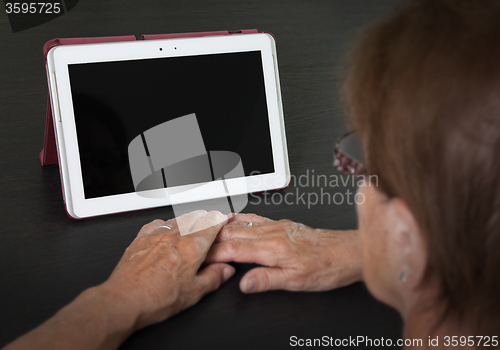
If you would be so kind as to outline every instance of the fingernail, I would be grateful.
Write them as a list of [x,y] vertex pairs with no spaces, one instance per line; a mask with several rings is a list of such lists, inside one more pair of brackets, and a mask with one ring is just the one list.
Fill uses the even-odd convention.
[[235,271],[235,269],[233,267],[229,266],[224,268],[223,273],[224,282],[226,281],[234,275]]
[[243,292],[247,293],[251,292],[255,290],[256,283],[254,278],[250,278],[248,279],[247,279],[243,286]]

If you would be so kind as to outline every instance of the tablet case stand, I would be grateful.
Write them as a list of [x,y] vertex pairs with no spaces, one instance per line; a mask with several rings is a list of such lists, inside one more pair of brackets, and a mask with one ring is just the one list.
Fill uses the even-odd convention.
[[[40,161],[42,166],[58,164],[58,158],[57,149],[53,119],[51,101],[49,92],[48,97],[44,146],[43,150],[40,153]],[[46,62],[47,59],[47,55],[50,49],[59,45],[67,45],[84,44],[129,41],[137,41],[136,37],[132,35],[128,36],[100,37],[78,38],[63,38],[50,40],[45,44],[43,49]],[[228,31],[199,32],[193,33],[157,34],[159,35],[142,35],[141,40],[152,40],[163,39],[180,38],[197,37],[223,35],[240,34],[258,33],[258,29],[249,29],[251,30]]]

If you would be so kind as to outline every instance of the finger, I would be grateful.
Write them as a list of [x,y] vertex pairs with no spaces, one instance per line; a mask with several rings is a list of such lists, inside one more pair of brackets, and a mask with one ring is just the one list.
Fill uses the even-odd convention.
[[186,232],[191,232],[196,222],[201,218],[206,215],[207,215],[207,211],[203,210],[197,210],[192,212],[184,214],[180,216],[176,219],[179,230],[181,234],[181,235]]
[[242,292],[247,293],[254,293],[267,291],[271,290],[282,289],[286,289],[287,283],[287,277],[284,269],[273,267],[259,267],[251,270],[244,275],[240,282],[240,288]]
[[[208,239],[211,245],[215,237],[222,227],[226,224],[228,219],[227,216],[218,211],[212,211],[207,214],[196,221],[190,233],[196,233],[198,232],[204,235],[208,234],[210,238]],[[182,231],[180,235],[184,235]]]
[[265,233],[265,229],[261,228],[266,225],[261,223],[254,224],[250,226],[246,222],[240,221],[234,221],[230,222],[223,227],[222,228],[216,238],[215,242],[222,242],[233,238],[237,238],[256,239],[262,237]]
[[259,240],[254,240],[235,238],[224,242],[213,244],[207,254],[205,259],[205,263],[209,263],[230,262],[230,261],[248,263],[256,263],[269,266],[278,266],[278,257],[270,242]]
[[281,227],[281,221],[267,220],[269,221],[255,223],[251,222],[251,225],[247,224],[250,222],[240,221],[234,221],[230,222],[223,227],[216,238],[215,242],[219,243],[233,238],[260,239],[263,238],[269,238],[271,233],[280,233],[283,231],[283,227]]
[[200,271],[196,276],[196,282],[197,286],[201,292],[199,296],[201,298],[202,296],[219,288],[219,286],[225,282],[234,275],[235,271],[234,267],[227,264],[221,263],[217,263],[209,265]]
[[166,222],[160,219],[157,219],[143,226],[139,232],[138,231],[137,237],[141,237],[152,233],[156,231],[157,230],[159,226],[163,225]]
[[236,213],[238,214],[232,214],[231,219],[230,217],[229,222],[238,221],[242,222],[263,223],[269,222],[274,220],[272,220],[255,214],[248,213],[250,214]]

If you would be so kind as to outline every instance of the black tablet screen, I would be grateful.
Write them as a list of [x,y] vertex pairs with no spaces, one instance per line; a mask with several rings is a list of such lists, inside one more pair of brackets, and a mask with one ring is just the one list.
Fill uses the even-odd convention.
[[170,120],[195,113],[207,152],[219,150],[235,152],[240,156],[246,176],[256,171],[262,174],[274,172],[269,123],[260,50],[247,52],[192,56],[78,64],[69,64],[69,72],[85,197],[92,198],[135,192],[129,167],[128,145],[134,138],[147,130]]

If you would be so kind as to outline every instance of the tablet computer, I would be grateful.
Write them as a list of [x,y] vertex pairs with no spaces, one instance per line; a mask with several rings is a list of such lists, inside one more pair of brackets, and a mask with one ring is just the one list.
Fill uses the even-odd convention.
[[[263,33],[218,36],[59,46],[52,48],[47,55],[47,67],[63,192],[67,213],[76,219],[189,202],[196,202],[219,197],[221,185],[235,196],[287,187],[290,179],[275,43],[271,35]],[[228,155],[231,165],[226,174],[235,166],[231,176],[213,176],[228,163],[224,155]],[[202,162],[195,166],[189,165],[195,157]]]

